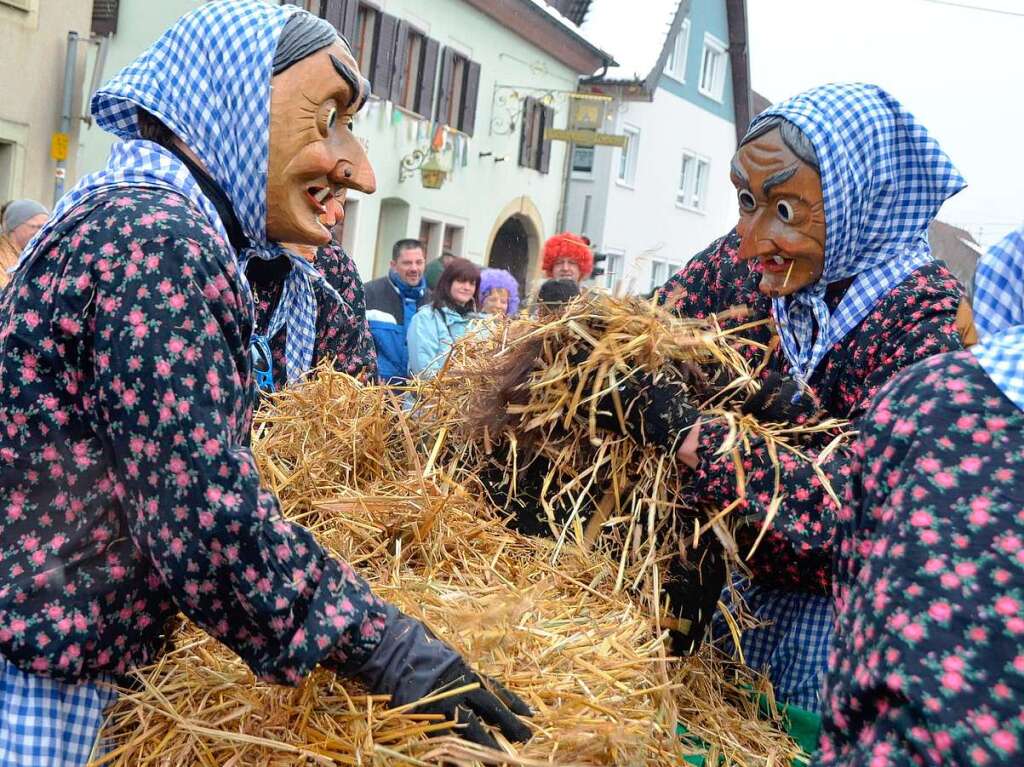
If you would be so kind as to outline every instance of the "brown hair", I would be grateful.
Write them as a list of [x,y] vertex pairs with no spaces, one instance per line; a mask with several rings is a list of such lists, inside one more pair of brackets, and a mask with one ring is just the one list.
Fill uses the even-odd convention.
[[448,264],[444,269],[433,292],[432,305],[434,309],[440,309],[446,307],[458,310],[463,307],[458,307],[451,301],[450,290],[454,281],[465,281],[474,282],[476,287],[476,293],[474,300],[478,298],[481,274],[480,267],[466,259],[457,257]]

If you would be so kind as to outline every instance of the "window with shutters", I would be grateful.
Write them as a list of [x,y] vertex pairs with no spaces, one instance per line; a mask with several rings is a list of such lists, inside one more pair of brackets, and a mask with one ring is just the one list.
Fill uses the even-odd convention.
[[546,129],[554,127],[554,110],[533,97],[527,97],[523,103],[523,111],[520,142],[520,151],[519,164],[524,167],[531,168],[545,174],[549,172],[550,166],[551,141],[544,139],[544,133]]
[[91,24],[91,30],[94,35],[103,36],[116,34],[119,6],[119,0],[94,0],[93,4]]
[[441,122],[470,136],[474,133],[480,81],[481,68],[479,64],[472,61],[450,48],[446,48],[441,58],[441,70],[436,119]]
[[399,106],[415,111],[416,101],[420,83],[422,58],[424,46],[424,35],[411,30],[406,37],[402,59],[402,69],[399,75],[401,84],[397,102]]
[[[378,31],[381,14],[378,10],[364,4],[360,4],[357,11],[356,29],[353,42],[354,48],[354,54],[360,70],[365,76],[369,76],[374,59],[376,36]],[[374,91],[377,92],[377,83],[373,82]]]
[[319,16],[332,24],[338,32],[346,41],[355,56],[357,42],[356,38],[358,11],[360,4],[357,0],[319,0]]

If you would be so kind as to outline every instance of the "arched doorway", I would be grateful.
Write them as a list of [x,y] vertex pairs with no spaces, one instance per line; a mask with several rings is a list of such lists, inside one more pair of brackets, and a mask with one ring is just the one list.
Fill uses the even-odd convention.
[[505,269],[515,276],[520,286],[521,294],[525,295],[526,284],[529,274],[530,248],[528,230],[519,216],[512,216],[505,220],[495,235],[488,259],[488,265],[493,268]]

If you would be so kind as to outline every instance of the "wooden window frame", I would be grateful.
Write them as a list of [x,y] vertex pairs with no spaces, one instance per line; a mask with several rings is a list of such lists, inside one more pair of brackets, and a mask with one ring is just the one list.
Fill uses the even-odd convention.
[[474,133],[478,106],[481,74],[481,65],[451,47],[446,47],[441,56],[441,73],[439,82],[436,115],[436,120],[471,137]]

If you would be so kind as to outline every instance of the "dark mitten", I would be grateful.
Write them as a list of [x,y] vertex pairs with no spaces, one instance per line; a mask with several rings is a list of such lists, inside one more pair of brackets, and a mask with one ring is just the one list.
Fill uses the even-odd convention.
[[715,535],[703,535],[696,549],[688,549],[686,561],[677,558],[670,565],[666,582],[663,588],[663,595],[668,597],[670,615],[679,621],[678,627],[670,631],[673,655],[692,654],[701,644],[715,612],[725,584],[727,571],[722,547]]
[[763,423],[802,424],[816,420],[820,413],[820,404],[809,390],[801,387],[797,381],[773,372],[762,381],[760,389],[748,398],[740,407],[742,413],[752,415]]
[[623,419],[621,423],[615,407],[614,395],[610,392],[602,396],[596,404],[596,422],[599,427],[629,437],[641,445],[652,445],[665,449],[670,449],[680,434],[686,431],[696,423],[700,413],[688,402],[681,386],[666,381],[655,383],[650,375],[640,374],[620,383],[616,390],[621,404]]
[[406,705],[440,692],[479,682],[479,687],[472,691],[451,696],[416,707],[417,712],[440,714],[460,724],[458,734],[466,740],[497,749],[499,745],[483,725],[496,725],[510,741],[525,742],[531,738],[531,730],[516,717],[533,715],[525,703],[498,683],[474,672],[456,651],[438,639],[420,622],[404,614],[389,604],[387,625],[380,644],[356,676],[373,694],[390,694],[392,706]]

